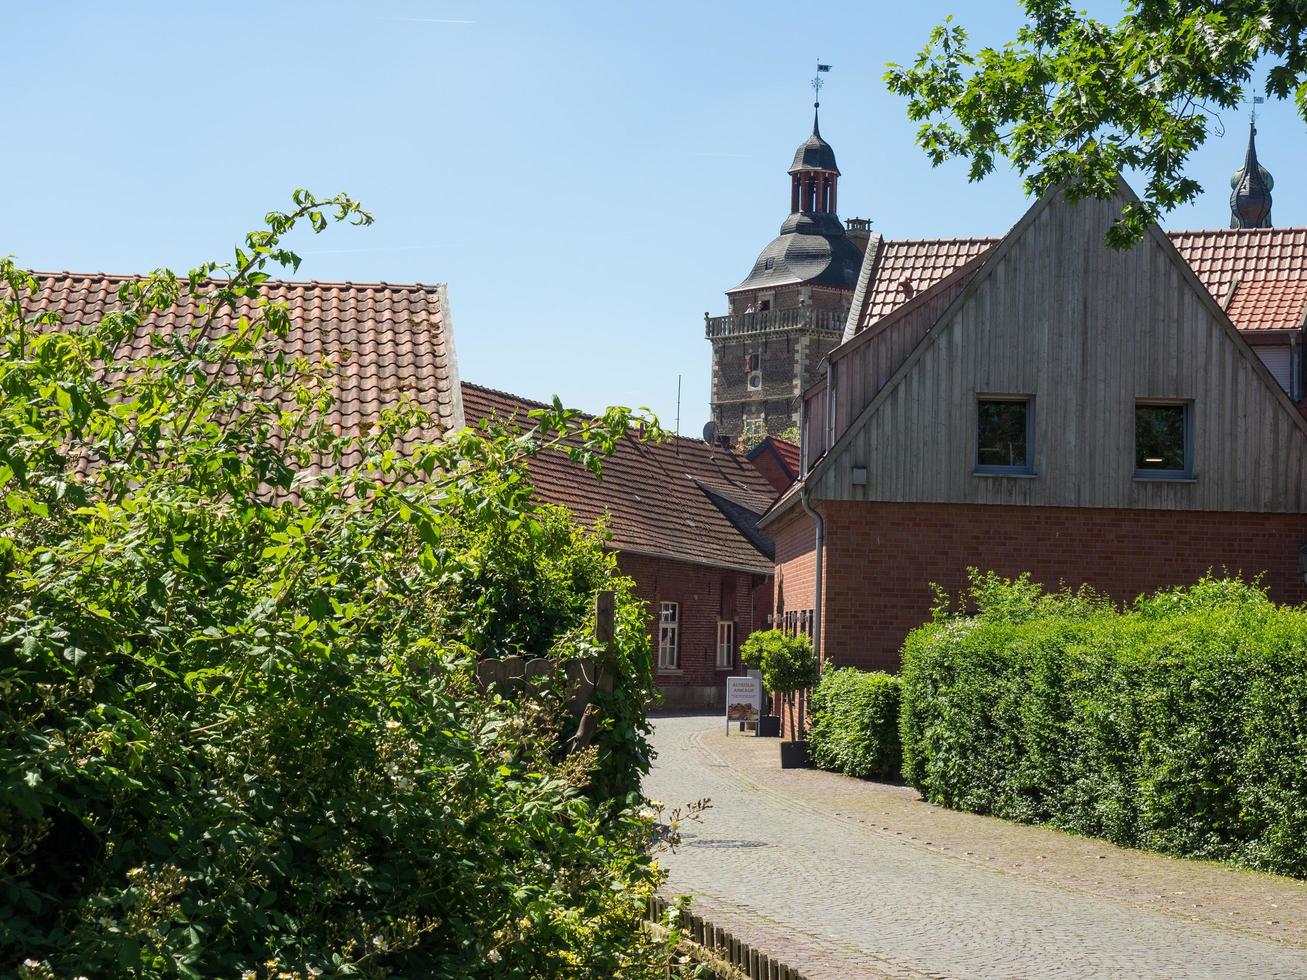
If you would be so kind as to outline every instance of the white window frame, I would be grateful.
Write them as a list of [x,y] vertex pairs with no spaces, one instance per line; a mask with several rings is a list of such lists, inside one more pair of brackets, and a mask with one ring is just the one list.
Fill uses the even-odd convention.
[[679,602],[660,601],[659,617],[658,664],[659,670],[679,670]]
[[750,439],[756,437],[761,438],[767,436],[766,421],[764,418],[749,418],[747,417],[743,419],[743,434],[746,439]]
[[747,355],[746,364],[747,386],[749,390],[756,391],[762,389],[762,358],[760,353],[751,353]]
[[717,627],[716,666],[718,670],[729,670],[734,668],[735,636],[735,622],[731,620],[718,620]]

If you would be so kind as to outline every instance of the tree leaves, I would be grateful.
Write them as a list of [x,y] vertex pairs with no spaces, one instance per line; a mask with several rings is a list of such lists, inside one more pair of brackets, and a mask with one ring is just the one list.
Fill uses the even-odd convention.
[[1138,172],[1146,181],[1139,203],[1130,202],[1108,234],[1108,244],[1121,249],[1140,241],[1148,223],[1198,195],[1201,185],[1184,174],[1191,155],[1221,123],[1219,114],[1244,102],[1259,59],[1273,59],[1263,91],[1274,98],[1294,98],[1301,116],[1307,118],[1307,6],[1264,0],[1129,0],[1122,20],[1111,25],[1077,11],[1068,0],[1023,0],[1028,21],[1004,47],[970,50],[966,31],[950,19],[936,28],[911,67],[890,64],[884,78],[891,91],[907,98],[909,118],[922,123],[916,140],[935,166],[954,158],[969,159],[972,181],[990,174],[1001,156],[1025,177],[1027,190],[1034,195],[1059,186],[1070,200],[1109,197],[1123,173]]

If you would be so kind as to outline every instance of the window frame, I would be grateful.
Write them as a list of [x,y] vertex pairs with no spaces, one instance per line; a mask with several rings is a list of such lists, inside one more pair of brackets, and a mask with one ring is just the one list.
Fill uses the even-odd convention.
[[746,355],[746,385],[749,391],[759,391],[762,387],[762,356],[760,352],[753,352]]
[[[733,670],[735,665],[735,620],[718,620],[717,624],[716,645],[716,670]],[[723,638],[723,627],[727,627],[727,635],[724,645]],[[723,653],[725,649],[726,659],[723,663]]]
[[[1035,451],[1035,398],[1033,394],[987,393],[977,393],[975,399],[974,419],[972,428],[973,436],[973,476],[1023,477],[1028,478],[1037,476],[1034,463]],[[1019,466],[1013,465],[984,464],[980,462],[981,443],[980,430],[980,411],[982,403],[1001,402],[1021,404],[1025,406],[1025,463]]]
[[[680,671],[679,656],[679,621],[680,602],[659,600],[658,669],[662,671]],[[669,622],[667,615],[670,609],[672,615]]]
[[[1194,436],[1193,423],[1193,400],[1144,397],[1137,397],[1134,401],[1134,411],[1132,415],[1132,452],[1133,480],[1146,482],[1194,482],[1193,469]],[[1179,407],[1183,409],[1183,448],[1184,466],[1182,470],[1139,468],[1138,425],[1138,410],[1146,407]]]

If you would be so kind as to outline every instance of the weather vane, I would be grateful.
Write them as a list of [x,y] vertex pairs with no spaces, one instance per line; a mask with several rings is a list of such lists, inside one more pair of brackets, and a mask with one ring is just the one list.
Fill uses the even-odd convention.
[[1251,125],[1255,128],[1257,117],[1257,106],[1265,102],[1265,97],[1254,95],[1252,98],[1252,105],[1250,117]]
[[811,85],[814,91],[814,108],[818,108],[820,104],[819,100],[820,96],[820,91],[824,83],[820,75],[823,73],[828,73],[831,69],[831,65],[821,63],[819,60],[816,66],[817,74],[811,79]]

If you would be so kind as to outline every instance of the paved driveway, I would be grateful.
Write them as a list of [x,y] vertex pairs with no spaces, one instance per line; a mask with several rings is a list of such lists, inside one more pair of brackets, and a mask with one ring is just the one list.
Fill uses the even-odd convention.
[[1037,828],[954,812],[922,803],[914,791],[811,770],[779,770],[777,740],[725,733],[724,720],[700,716],[657,718],[654,741],[659,756],[646,783],[647,794],[669,806],[707,797],[713,804],[698,823],[687,825],[684,846],[661,859],[671,872],[666,892],[693,894],[697,910],[753,945],[785,960],[812,979],[853,980],[865,977],[1118,977],[1307,978],[1307,884],[1201,862],[1181,861]]

